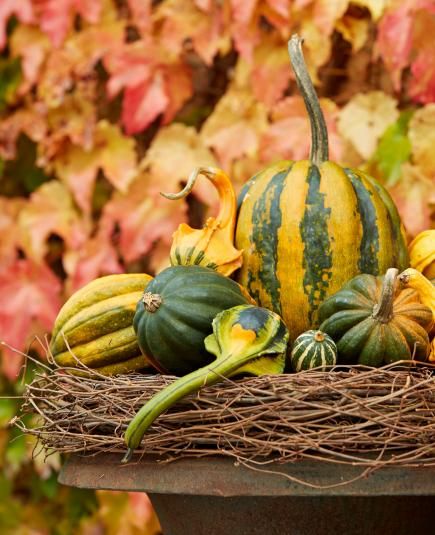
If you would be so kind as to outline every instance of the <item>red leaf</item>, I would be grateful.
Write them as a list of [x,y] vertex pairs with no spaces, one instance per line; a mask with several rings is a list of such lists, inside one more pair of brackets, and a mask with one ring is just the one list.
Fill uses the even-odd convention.
[[6,44],[6,26],[9,19],[13,14],[23,23],[29,23],[33,22],[34,15],[31,0],[1,0],[0,5],[0,51]]
[[[26,260],[21,259],[0,272],[0,338],[17,349],[22,351],[26,349],[26,344],[32,335],[31,329],[35,321],[47,331],[50,331],[61,305],[60,295],[61,289],[61,283],[49,268],[45,264],[38,265]],[[8,378],[15,379],[21,366],[22,359],[15,353],[5,347],[2,364],[3,371]]]
[[[267,162],[277,159],[286,159],[299,160],[308,158],[311,142],[311,134],[309,121],[302,97],[292,96],[283,100],[276,105],[272,113],[272,124],[262,137],[261,142],[260,154],[263,161]],[[329,137],[330,160],[340,160],[342,149],[342,144],[337,132],[337,109],[334,103],[327,99],[321,99],[321,104],[327,125]]]
[[122,273],[124,270],[119,261],[117,252],[112,239],[113,226],[110,221],[106,222],[102,221],[96,235],[85,243],[82,247],[68,251],[64,256],[63,263],[65,270],[69,277],[67,285],[68,294],[75,291],[94,279],[103,275],[118,273]]
[[48,35],[55,46],[60,46],[68,33],[72,27],[75,15],[80,14],[88,23],[95,23],[99,21],[102,8],[102,0],[36,0],[41,29]]
[[153,46],[151,42],[143,40],[126,45],[104,59],[104,64],[111,76],[108,82],[108,93],[111,98],[124,88],[124,94],[122,112],[122,121],[127,133],[132,134],[142,131],[161,114],[165,112],[164,121],[169,121],[192,94],[191,77],[190,69],[182,63],[165,57],[165,51],[161,48]]
[[390,11],[385,14],[378,25],[377,48],[381,57],[392,75],[393,82],[396,90],[400,89],[401,83],[401,76],[402,70],[409,64],[409,58],[412,46],[412,20],[410,7],[409,3],[405,2],[396,9]]
[[145,36],[149,34],[151,27],[151,10],[152,0],[127,0],[128,4],[132,17],[133,22],[143,36]]
[[412,76],[409,89],[409,95],[414,101],[425,104],[435,102],[435,69],[434,52],[433,47],[428,47],[419,53],[416,59],[411,66],[411,70]]
[[165,91],[162,78],[159,73],[151,83],[143,83],[132,88],[127,88],[124,93],[122,113],[122,122],[128,135],[136,134],[149,126],[160,114],[164,112],[169,103],[169,99]]

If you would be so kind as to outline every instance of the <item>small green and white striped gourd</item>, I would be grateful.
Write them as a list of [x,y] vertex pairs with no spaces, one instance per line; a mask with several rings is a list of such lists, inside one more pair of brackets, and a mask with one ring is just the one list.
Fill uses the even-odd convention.
[[319,367],[325,368],[327,366],[335,365],[337,360],[337,349],[335,344],[331,337],[325,333],[319,330],[310,330],[303,333],[295,340],[291,353],[291,365],[293,370],[297,372]]

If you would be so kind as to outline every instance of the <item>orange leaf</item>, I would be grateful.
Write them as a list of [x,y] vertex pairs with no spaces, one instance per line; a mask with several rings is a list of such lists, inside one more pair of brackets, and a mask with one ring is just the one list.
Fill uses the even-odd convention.
[[74,194],[78,204],[85,212],[89,211],[93,186],[98,170],[102,170],[109,181],[120,191],[126,191],[136,172],[136,164],[135,143],[134,139],[123,136],[119,128],[102,119],[97,125],[91,150],[87,151],[81,147],[70,144],[53,162],[57,174],[69,187]]
[[30,197],[30,201],[26,203],[20,212],[18,221],[22,235],[21,244],[26,253],[26,256],[37,263],[41,263],[47,251],[46,241],[50,235],[55,234],[62,237],[68,249],[78,249],[85,243],[88,233],[84,219],[80,219],[78,212],[74,207],[72,197],[64,185],[58,181],[50,181],[39,187]]
[[105,224],[114,228],[116,224],[120,229],[119,249],[125,261],[130,262],[136,260],[149,251],[155,242],[159,240],[170,243],[172,234],[180,223],[185,220],[186,206],[175,202],[171,202],[156,194],[150,193],[149,188],[152,178],[149,174],[143,173],[134,180],[126,194],[116,193],[113,197],[105,206],[103,216]]
[[[273,108],[271,125],[262,137],[260,153],[262,161],[268,162],[278,159],[302,160],[308,157],[311,144],[311,131],[307,112],[302,97],[298,96],[291,96],[281,101]],[[330,99],[320,99],[321,106],[327,124],[329,139],[330,159],[336,161],[341,160],[342,150],[342,142],[337,133],[337,107]]]

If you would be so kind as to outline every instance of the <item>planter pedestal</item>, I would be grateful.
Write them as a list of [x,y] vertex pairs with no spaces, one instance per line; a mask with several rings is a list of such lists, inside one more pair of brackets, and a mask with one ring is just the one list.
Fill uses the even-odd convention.
[[[146,457],[126,465],[119,464],[123,454],[107,454],[90,457],[70,456],[59,475],[60,483],[81,488],[138,491],[147,492],[159,517],[164,535],[395,535],[428,535],[435,530],[434,510],[435,504],[435,469],[421,467],[412,469],[396,468],[383,468],[367,477],[346,485],[327,489],[318,489],[295,483],[275,474],[257,472],[234,464],[232,459],[220,457],[207,457],[195,459],[181,459],[171,463],[159,463],[156,458]],[[317,485],[325,486],[337,483],[340,479],[349,480],[361,473],[362,468],[321,462],[302,461],[284,465],[268,465],[267,470],[277,470]]]

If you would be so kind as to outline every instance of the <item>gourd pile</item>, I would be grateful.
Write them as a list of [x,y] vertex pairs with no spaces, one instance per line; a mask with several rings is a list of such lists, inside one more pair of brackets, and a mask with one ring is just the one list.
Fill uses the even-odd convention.
[[201,174],[214,183],[220,198],[219,215],[209,218],[201,230],[182,224],[174,234],[169,267],[153,278],[146,274],[111,275],[97,279],[75,293],[62,307],[55,324],[50,346],[55,362],[83,374],[88,367],[109,375],[141,370],[179,376],[175,381],[148,401],[132,420],[124,434],[128,451],[123,461],[128,461],[148,428],[160,414],[183,397],[225,377],[288,373],[317,368],[329,373],[335,364],[378,366],[404,360],[434,360],[435,287],[430,278],[435,276],[435,229],[421,233],[407,248],[405,233],[393,201],[381,184],[361,171],[340,166],[328,160],[328,135],[323,115],[304,62],[300,37],[293,36],[289,43],[290,60],[311,122],[312,142],[309,160],[275,162],[249,180],[237,200],[230,179],[221,169],[196,168],[181,193],[163,195],[169,199],[180,199],[190,192]]

